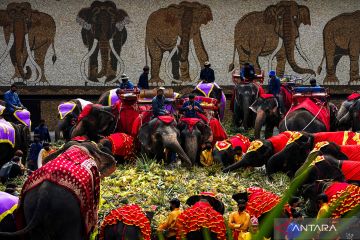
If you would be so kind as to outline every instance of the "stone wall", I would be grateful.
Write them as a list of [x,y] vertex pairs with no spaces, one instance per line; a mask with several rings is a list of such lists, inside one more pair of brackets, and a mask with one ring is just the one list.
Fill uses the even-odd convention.
[[[338,16],[331,24],[324,37],[328,41],[325,44],[329,62],[338,61],[336,75],[333,67],[324,60],[322,66],[322,72],[316,76],[319,83],[323,84],[336,84],[345,85],[351,80],[359,80],[359,72],[360,0],[328,0],[324,1],[314,0],[290,2],[271,0],[206,0],[183,4],[179,1],[137,0],[115,1],[107,6],[87,0],[51,0],[45,1],[29,0],[30,5],[15,5],[13,0],[1,0],[0,6],[0,43],[0,53],[6,52],[12,29],[16,28],[13,46],[24,51],[16,53],[12,49],[8,55],[0,55],[0,85],[5,85],[25,79],[28,85],[74,86],[84,86],[85,82],[90,86],[103,86],[107,79],[107,85],[113,85],[121,73],[126,73],[135,83],[146,62],[146,55],[152,72],[152,81],[169,85],[173,82],[191,84],[198,80],[200,68],[208,59],[216,73],[216,81],[223,85],[231,85],[231,75],[228,71],[230,63],[234,62],[235,67],[239,67],[239,51],[241,63],[250,62],[266,72],[271,68],[276,68],[279,74],[294,74],[308,80],[311,73],[316,72],[324,56],[323,29],[330,20]],[[29,48],[35,53],[34,60],[35,64],[27,57],[25,32],[28,32]],[[292,43],[299,40],[298,48],[302,48],[302,57]],[[290,65],[288,60],[293,57],[298,66]],[[284,40],[283,48],[277,48],[280,39]],[[352,13],[357,10],[356,15],[340,15],[344,13]],[[94,34],[99,43],[93,44]],[[93,54],[87,54],[94,45]],[[15,25],[12,18],[20,19]],[[9,16],[7,9],[14,9]],[[14,67],[10,58],[17,62]],[[234,54],[234,41],[237,49]],[[352,60],[350,64],[349,52]],[[238,30],[234,33],[236,25]],[[148,50],[146,54],[145,44]]]

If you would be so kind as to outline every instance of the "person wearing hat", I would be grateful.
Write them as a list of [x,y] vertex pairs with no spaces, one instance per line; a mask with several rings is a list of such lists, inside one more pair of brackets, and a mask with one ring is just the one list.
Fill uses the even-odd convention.
[[134,85],[133,84],[129,79],[129,78],[126,74],[122,74],[121,76],[121,80],[122,82],[120,84],[119,88],[121,89],[128,90],[132,90],[134,89]]
[[137,86],[140,89],[149,89],[148,77],[149,73],[149,68],[148,66],[144,66],[143,71],[144,72],[140,75],[139,80]]
[[53,152],[55,151],[51,149],[51,147],[50,143],[46,142],[44,142],[43,145],[43,147],[40,152],[38,158],[37,164],[38,168],[42,167],[43,163],[43,160],[49,155]]
[[198,114],[197,114],[198,112],[204,114],[204,110],[202,108],[199,102],[195,101],[195,96],[194,94],[190,94],[189,96],[189,100],[184,103],[180,111],[186,113],[183,115],[187,118],[200,118]]
[[204,64],[204,68],[201,70],[200,75],[200,79],[205,82],[209,83],[213,83],[215,81],[215,77],[214,70],[210,68],[211,65],[209,61],[206,61]]
[[18,156],[14,156],[11,160],[2,166],[0,170],[0,178],[2,183],[4,184],[6,181],[11,180],[23,175],[25,170],[25,167],[21,164],[21,160]]
[[179,199],[175,198],[169,201],[170,205],[170,209],[171,211],[168,216],[165,222],[161,223],[157,229],[158,233],[164,233],[165,231],[165,239],[168,240],[175,240],[177,232],[176,231],[176,222],[177,218],[181,213],[182,212],[180,209],[180,203]]
[[5,109],[4,118],[9,121],[13,122],[17,122],[17,120],[13,115],[16,110],[20,110],[24,108],[24,107],[21,102],[17,93],[16,94],[17,88],[18,87],[14,84],[12,84],[9,90],[4,93]]
[[248,229],[250,222],[250,215],[245,211],[246,207],[246,202],[242,200],[241,199],[238,203],[238,211],[233,211],[235,212],[230,213],[228,223],[229,228],[233,230],[233,239],[243,240],[243,234],[248,231]]
[[247,62],[246,62],[242,68],[241,69],[240,73],[240,77],[242,80],[243,81],[251,81],[255,79],[256,77],[255,73],[255,69],[254,69],[253,65]]
[[170,103],[170,101],[167,101],[164,95],[164,92],[165,88],[163,87],[159,87],[157,90],[157,96],[155,96],[152,100],[152,104],[153,116],[154,118],[160,116],[168,115],[169,113],[165,108],[165,104]]
[[272,71],[269,71],[268,91],[268,93],[274,95],[277,99],[280,93],[280,79],[276,76],[276,72],[274,70],[270,70]]

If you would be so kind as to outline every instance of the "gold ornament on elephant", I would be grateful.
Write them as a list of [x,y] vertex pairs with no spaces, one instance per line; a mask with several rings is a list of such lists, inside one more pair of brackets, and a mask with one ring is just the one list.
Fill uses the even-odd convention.
[[254,140],[256,141],[252,141],[247,151],[247,153],[258,150],[262,145],[263,147],[263,142],[262,142],[258,140]]

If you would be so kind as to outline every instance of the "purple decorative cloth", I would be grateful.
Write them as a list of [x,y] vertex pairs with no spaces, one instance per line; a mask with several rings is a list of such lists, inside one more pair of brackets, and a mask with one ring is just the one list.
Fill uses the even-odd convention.
[[16,197],[12,195],[5,192],[0,192],[0,223],[7,215],[12,214],[17,207],[18,203],[18,197]]
[[[220,88],[220,86],[216,83],[203,83],[202,81],[194,88],[199,91],[206,97],[210,97],[212,91],[214,87]],[[221,121],[223,119],[226,105],[226,97],[223,91],[222,94],[220,102],[220,117]]]
[[4,119],[0,119],[0,143],[9,143],[13,148],[15,145],[15,130],[13,126],[7,121]]
[[20,110],[16,110],[14,113],[15,118],[20,122],[25,125],[29,127],[31,127],[30,112],[28,110],[24,109]]
[[112,106],[116,104],[116,103],[119,99],[116,93],[117,89],[112,89],[111,91],[110,89],[108,101],[108,106]]
[[73,102],[71,101],[69,102],[62,103],[58,106],[58,110],[60,117],[60,119],[64,119],[66,115],[67,115],[73,111],[76,106],[77,105]]

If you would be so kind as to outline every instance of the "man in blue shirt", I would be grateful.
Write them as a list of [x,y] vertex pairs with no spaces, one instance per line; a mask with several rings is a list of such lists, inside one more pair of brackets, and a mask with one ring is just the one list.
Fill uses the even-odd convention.
[[122,82],[119,87],[120,89],[129,90],[133,90],[134,88],[134,86],[132,82],[128,80],[130,79],[129,78],[126,74],[122,74],[121,77]]
[[165,104],[170,103],[170,102],[166,100],[164,96],[164,92],[165,88],[164,87],[160,87],[157,91],[157,96],[154,97],[152,101],[152,106],[153,114],[154,118],[159,116],[168,115],[169,113],[165,108]]
[[251,81],[256,78],[255,71],[253,65],[252,65],[249,63],[245,63],[240,72],[240,77],[244,82],[244,80]]
[[148,77],[149,73],[149,68],[148,66],[144,66],[143,71],[143,72],[140,77],[139,80],[137,87],[141,89],[149,89]]
[[45,120],[43,119],[41,119],[40,123],[41,124],[34,129],[34,134],[38,134],[41,142],[51,142],[51,140],[48,128],[47,127],[45,124]]
[[197,112],[204,113],[204,111],[201,106],[200,103],[194,100],[195,99],[195,95],[191,94],[189,96],[189,100],[182,105],[181,111],[185,112],[185,117],[188,118],[200,118],[197,113]]
[[280,79],[276,76],[276,72],[273,70],[272,69],[269,73],[268,89],[268,93],[273,95],[278,98],[278,96],[280,93]]
[[206,61],[204,65],[204,69],[201,70],[200,75],[200,79],[204,81],[205,82],[209,83],[213,83],[215,80],[214,70],[210,68],[211,65],[209,61]]
[[21,102],[16,92],[17,90],[17,86],[14,84],[12,84],[10,90],[6,91],[4,95],[4,99],[6,108],[5,111],[11,118],[16,109],[17,110],[23,109],[24,107]]
[[30,145],[29,154],[27,160],[27,164],[29,169],[34,171],[35,170],[38,168],[37,164],[38,156],[42,148],[43,147],[41,142],[40,141],[40,137],[38,134],[34,134],[34,142]]

